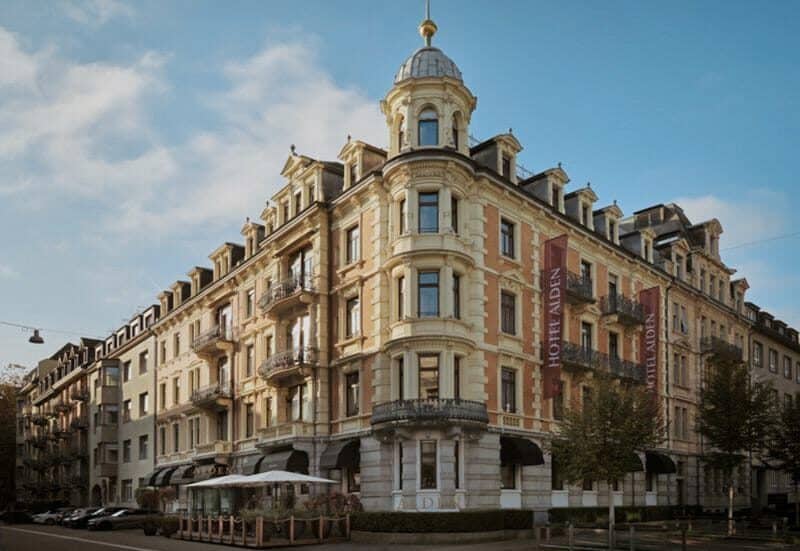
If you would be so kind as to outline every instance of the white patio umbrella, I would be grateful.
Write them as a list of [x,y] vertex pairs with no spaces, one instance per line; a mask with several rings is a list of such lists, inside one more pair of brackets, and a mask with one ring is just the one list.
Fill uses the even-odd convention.
[[244,475],[232,474],[228,475],[209,479],[187,485],[187,488],[210,488],[230,486],[236,486],[241,481],[250,478]]
[[293,483],[313,483],[336,484],[337,482],[333,480],[311,476],[293,472],[277,470],[273,470],[255,474],[244,477],[240,480],[235,481],[232,485],[241,486],[260,486],[266,484]]

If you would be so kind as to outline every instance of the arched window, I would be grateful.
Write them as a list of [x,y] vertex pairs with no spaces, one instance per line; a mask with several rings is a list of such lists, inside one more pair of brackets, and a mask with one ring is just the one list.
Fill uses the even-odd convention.
[[436,113],[433,109],[426,109],[419,114],[418,132],[419,146],[434,146],[438,145],[438,117]]
[[457,151],[459,148],[459,127],[458,114],[455,114],[452,119],[452,138],[454,147]]

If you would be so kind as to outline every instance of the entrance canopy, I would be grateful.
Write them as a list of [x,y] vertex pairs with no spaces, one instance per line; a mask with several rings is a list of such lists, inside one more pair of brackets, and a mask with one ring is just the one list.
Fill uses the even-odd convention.
[[345,439],[336,441],[330,442],[320,457],[320,469],[339,469],[346,468],[351,470],[358,469],[360,465],[360,439]]
[[289,471],[299,473],[308,473],[309,458],[306,452],[292,449],[288,450],[276,451],[264,456],[255,467],[254,474],[270,471]]
[[155,486],[155,481],[159,473],[165,469],[161,468],[156,468],[144,477],[145,486]]
[[169,467],[160,471],[156,476],[154,482],[153,486],[166,486],[170,485],[171,478],[172,474],[176,471],[177,467]]
[[194,465],[192,464],[178,466],[170,478],[170,484],[184,484],[193,481],[194,473]]
[[544,457],[541,448],[534,442],[526,438],[507,436],[502,436],[500,439],[501,446],[500,455],[502,464],[515,464],[528,466],[544,464]]
[[646,465],[646,471],[658,474],[672,474],[677,472],[676,465],[670,457],[664,454],[653,451],[645,451]]

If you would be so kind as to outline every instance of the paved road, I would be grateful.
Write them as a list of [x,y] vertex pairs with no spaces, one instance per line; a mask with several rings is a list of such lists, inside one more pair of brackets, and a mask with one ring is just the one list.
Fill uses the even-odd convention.
[[[65,528],[34,525],[0,525],[0,551],[221,551],[241,549],[223,545],[169,539],[158,536],[147,537],[139,530],[131,530],[108,532],[89,532],[85,530],[73,530]],[[690,542],[688,547],[693,551],[757,551],[799,548],[776,544],[736,541],[706,541],[696,540]],[[341,543],[337,544],[314,545],[297,548],[312,551],[342,551],[352,549],[359,551],[425,551],[429,546],[364,544]],[[532,541],[514,541],[465,545],[446,545],[436,546],[437,550],[449,551],[530,551],[535,547]],[[661,540],[661,545],[648,548],[669,551],[681,548],[672,543]]]

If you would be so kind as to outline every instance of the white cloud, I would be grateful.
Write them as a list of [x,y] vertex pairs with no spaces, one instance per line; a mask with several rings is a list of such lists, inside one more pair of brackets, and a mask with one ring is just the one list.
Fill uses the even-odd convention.
[[[79,63],[63,59],[51,51],[25,53],[14,36],[0,28],[0,59],[12,54],[18,69],[15,81],[27,86],[0,87],[0,160],[10,168],[9,175],[0,185],[0,196],[17,201],[30,210],[46,200],[56,204],[65,197],[96,201],[106,214],[98,223],[105,229],[135,240],[142,233],[129,231],[145,226],[155,232],[187,231],[204,224],[231,225],[249,215],[257,217],[264,203],[281,184],[279,173],[293,143],[308,156],[332,160],[349,134],[380,145],[385,141],[385,127],[376,102],[357,90],[338,85],[319,65],[314,48],[307,43],[297,42],[269,45],[248,59],[231,61],[220,68],[225,80],[222,92],[201,98],[199,108],[210,109],[222,123],[212,130],[198,128],[181,144],[160,143],[159,130],[151,116],[153,103],[168,86],[165,57],[150,51],[131,64]],[[32,201],[25,192],[33,187],[42,192]]]
[[790,224],[789,211],[781,206],[789,204],[781,193],[763,189],[753,191],[736,201],[727,200],[713,195],[708,195],[693,197],[682,197],[674,200],[694,224],[714,218],[719,219],[724,231],[720,247],[722,249],[776,236],[785,233]]
[[10,66],[15,74],[0,83],[0,162],[6,167],[4,180],[0,185],[0,196],[29,198],[24,192],[34,186],[45,193],[38,196],[43,200],[59,201],[64,194],[106,199],[113,202],[118,194],[148,182],[152,184],[165,181],[173,173],[174,165],[168,150],[152,140],[147,115],[147,101],[165,89],[161,72],[165,58],[149,52],[127,66],[102,63],[77,63],[62,59],[54,51],[24,52],[14,35],[0,27],[0,59],[14,59]]
[[0,264],[0,279],[13,279],[19,277],[19,273],[17,271],[6,265]]
[[126,4],[117,0],[64,0],[61,4],[64,13],[71,19],[83,25],[96,26],[100,26],[117,17],[133,18],[135,14],[133,8]]
[[116,228],[125,232],[142,223],[161,232],[211,223],[227,223],[243,219],[245,215],[258,215],[264,203],[281,185],[279,173],[289,153],[289,144],[296,144],[299,151],[312,157],[333,160],[344,143],[348,133],[379,145],[385,140],[385,128],[376,102],[356,90],[339,86],[319,65],[312,47],[305,43],[295,42],[268,46],[249,59],[229,62],[223,69],[227,82],[226,90],[207,99],[207,104],[223,121],[220,129],[213,131],[198,131],[185,143],[171,150],[177,165],[175,177],[171,179],[168,198],[139,195],[127,196],[117,219]]

